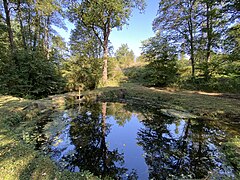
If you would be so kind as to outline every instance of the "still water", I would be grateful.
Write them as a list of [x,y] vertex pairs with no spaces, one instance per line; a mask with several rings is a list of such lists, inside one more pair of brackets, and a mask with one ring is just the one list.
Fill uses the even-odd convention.
[[117,103],[89,103],[83,105],[75,106],[69,108],[61,112],[56,113],[51,116],[51,121],[46,124],[41,131],[44,141],[38,141],[37,148],[42,150],[52,158],[60,168],[75,172],[87,170],[98,176],[105,177],[111,177],[115,179],[146,179],[187,178],[200,178],[213,177],[220,178],[225,177],[230,178],[235,178],[236,171],[226,157],[222,148],[222,144],[226,142],[228,138],[239,135],[239,131],[232,129],[221,123],[209,120],[178,116],[164,113],[160,109],[148,108],[141,106],[133,106]]

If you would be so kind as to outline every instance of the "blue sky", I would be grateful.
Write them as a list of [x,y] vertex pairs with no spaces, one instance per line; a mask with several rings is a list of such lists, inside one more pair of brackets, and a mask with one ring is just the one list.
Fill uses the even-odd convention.
[[[133,11],[132,15],[129,20],[129,25],[124,26],[122,30],[113,29],[110,35],[110,40],[114,48],[114,52],[123,44],[127,43],[130,49],[134,51],[135,56],[139,56],[141,52],[141,41],[148,39],[150,37],[154,36],[154,32],[152,30],[152,22],[156,16],[158,8],[158,5],[159,1],[157,0],[146,0],[147,5],[144,13],[140,14],[139,10],[135,9]],[[74,25],[68,22],[66,22],[67,28],[68,26],[68,30],[67,32],[62,29],[60,29],[56,27],[53,28],[56,29],[60,35],[64,37],[67,42],[69,41],[70,32],[74,27]]]
[[133,50],[136,56],[139,56],[141,52],[141,41],[148,39],[150,37],[154,36],[154,32],[152,30],[152,22],[156,16],[158,8],[158,5],[159,1],[157,0],[146,0],[147,6],[144,13],[140,14],[139,10],[135,9],[133,11],[132,16],[129,21],[129,25],[125,26],[121,31],[116,30],[118,29],[113,29],[110,35],[110,40],[112,44],[114,47],[114,51],[119,48],[122,44],[127,43],[129,47],[129,48]]

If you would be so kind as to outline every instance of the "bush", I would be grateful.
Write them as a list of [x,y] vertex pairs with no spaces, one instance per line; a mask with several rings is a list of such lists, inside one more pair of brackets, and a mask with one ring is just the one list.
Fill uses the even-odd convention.
[[10,127],[15,127],[19,125],[21,121],[22,122],[24,118],[24,117],[22,113],[12,113],[14,114],[10,114],[12,115],[4,118],[3,117],[4,125],[5,123],[8,127],[12,128]]
[[192,79],[190,79],[190,78],[183,81],[179,82],[179,85],[181,88],[195,90],[200,90],[210,92],[222,92],[239,93],[240,91],[240,77],[238,76],[220,76],[212,78],[210,80],[206,81],[203,77]]
[[19,51],[16,57],[9,57],[9,62],[4,64],[2,63],[0,68],[3,73],[3,76],[0,76],[1,94],[9,94],[22,97],[39,98],[45,97],[50,94],[59,93],[63,91],[64,84],[65,84],[63,79],[57,69],[56,65],[45,57],[42,52],[35,52],[30,53]]

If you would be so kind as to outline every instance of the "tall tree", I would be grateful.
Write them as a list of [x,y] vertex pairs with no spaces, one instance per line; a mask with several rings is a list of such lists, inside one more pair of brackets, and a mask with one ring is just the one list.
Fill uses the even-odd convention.
[[136,7],[143,11],[144,5],[144,0],[121,0],[117,1],[113,0],[97,0],[99,1],[91,0],[73,0],[69,11],[71,16],[70,18],[71,22],[80,24],[85,27],[88,31],[92,31],[99,41],[103,49],[103,67],[102,80],[103,84],[107,84],[107,75],[108,53],[109,37],[112,29],[115,28],[121,29],[127,22],[132,12],[132,8]]
[[[5,44],[9,44],[9,47],[4,48],[7,55],[9,52],[12,56],[8,55],[0,65],[1,72],[5,75],[0,77],[1,92],[22,96],[28,95],[37,97],[41,97],[57,91],[60,89],[61,79],[57,66],[57,62],[61,59],[60,53],[54,50],[61,48],[55,43],[59,36],[54,31],[51,25],[62,25],[61,20],[63,20],[62,15],[62,8],[59,0],[8,0],[4,0],[1,4],[1,10],[0,14],[1,22],[4,21],[4,30],[6,29],[8,40],[4,37]],[[4,36],[6,36],[5,30],[4,31]]]
[[78,24],[75,29],[71,31],[70,43],[71,57],[64,63],[63,74],[68,80],[68,88],[71,89],[83,88],[86,89],[95,89],[98,84],[101,77],[101,58],[102,50],[101,46],[98,42],[97,38],[92,31],[88,32],[86,28]]
[[197,37],[199,34],[199,20],[198,16],[199,10],[199,2],[196,0],[174,0],[170,1],[166,0],[160,0],[158,13],[153,23],[153,28],[155,31],[159,31],[163,34],[170,37],[171,40],[177,44],[184,44],[183,46],[185,47],[188,54],[190,54],[190,58],[192,67],[192,77],[196,76],[195,75],[195,54]]
[[11,22],[10,13],[9,1],[7,0],[3,0],[5,15],[5,19],[7,27],[8,34],[10,47],[13,55],[15,54],[15,46],[13,38],[13,34]]
[[217,53],[221,53],[222,40],[224,37],[227,31],[229,23],[230,18],[231,20],[231,15],[229,14],[224,13],[224,11],[223,6],[224,2],[222,2],[223,4],[218,4],[220,3],[216,0],[202,0],[201,3],[201,7],[202,5],[200,16],[202,17],[201,28],[202,35],[201,40],[203,46],[202,49],[204,53],[204,60],[206,60],[202,63],[203,65],[203,73],[205,80],[209,80],[210,76],[210,69],[209,67],[211,62],[212,56],[212,54]]
[[80,25],[82,24],[77,24],[75,29],[71,31],[70,44],[71,54],[74,55],[84,56],[87,57],[100,58],[102,53],[102,49],[100,44],[97,42],[99,42],[97,37],[95,36],[93,31],[87,31],[89,30],[84,27]]

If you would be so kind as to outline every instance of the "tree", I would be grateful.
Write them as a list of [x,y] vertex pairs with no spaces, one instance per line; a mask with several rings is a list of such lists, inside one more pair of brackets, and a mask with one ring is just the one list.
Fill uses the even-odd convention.
[[222,33],[224,33],[225,25],[224,19],[222,13],[221,15],[221,10],[222,6],[219,6],[217,1],[203,0],[201,4],[203,6],[201,14],[202,16],[202,30],[201,30],[203,35],[202,38],[203,46],[203,51],[205,51],[205,61],[206,62],[202,63],[203,65],[204,76],[205,80],[209,80],[210,76],[209,68],[209,64],[211,60],[211,55],[214,47],[216,51],[217,49],[217,45],[219,42]]
[[229,9],[229,2],[226,0],[222,0],[220,4],[218,0],[200,0],[200,5],[201,9],[199,15],[201,18],[200,25],[201,25],[200,29],[201,35],[198,42],[199,46],[198,51],[199,63],[200,75],[203,75],[205,81],[209,81],[212,75],[211,68],[212,63],[214,55],[219,55],[223,53],[223,46],[227,31],[230,26],[232,26],[235,15],[227,9]]
[[72,30],[70,40],[70,48],[72,56],[68,60],[64,62],[64,66],[62,70],[63,76],[65,76],[68,82],[68,89],[76,90],[80,87],[86,89],[92,89],[96,88],[99,82],[101,75],[101,60],[100,58],[102,51],[101,45],[98,44],[98,40],[91,30],[89,33],[84,27],[78,24],[74,30]]
[[144,7],[144,0],[121,0],[117,1],[113,0],[97,0],[99,1],[91,0],[83,0],[79,1],[77,0],[73,0],[69,11],[70,15],[70,21],[76,24],[77,23],[86,28],[87,31],[92,31],[97,38],[103,49],[103,66],[102,81],[105,85],[107,81],[107,70],[108,54],[109,36],[113,28],[117,28],[121,29],[127,22],[131,14],[131,9],[135,7],[139,8],[141,11]]
[[150,81],[156,86],[165,86],[175,81],[177,70],[177,63],[176,65],[177,60],[176,47],[173,46],[168,43],[168,39],[164,37],[161,36],[158,32],[155,37],[150,38],[147,40],[143,42],[142,52],[144,56],[150,63],[147,65],[149,73]]
[[234,26],[228,29],[226,38],[224,42],[224,53],[225,53],[231,57],[231,60],[240,60],[240,23],[239,23]]
[[173,42],[179,44],[185,48],[184,51],[190,54],[190,58],[192,67],[192,77],[196,76],[195,75],[195,56],[197,36],[199,35],[199,20],[198,16],[199,10],[199,2],[196,0],[175,0],[171,1],[165,0],[160,0],[158,13],[153,23],[153,28],[155,31],[159,31],[163,34],[170,37]]
[[[28,96],[37,98],[42,97],[55,92],[60,92],[62,83],[62,79],[59,73],[60,62],[64,56],[62,52],[66,50],[65,44],[52,28],[52,25],[56,25],[64,27],[61,22],[62,16],[62,8],[59,0],[45,0],[41,1],[37,0],[33,1],[25,0],[27,1],[15,0],[4,0],[0,13],[1,23],[4,36],[1,39],[1,45],[5,44],[10,47],[4,47],[6,54],[2,54],[6,57],[4,59],[0,64],[0,69],[3,76],[0,76],[1,92],[21,96]],[[7,31],[8,39],[4,37]]]
[[9,40],[10,47],[13,54],[15,54],[15,47],[13,39],[13,33],[11,23],[10,13],[10,9],[8,0],[3,0],[4,6],[5,15],[5,19],[7,27]]
[[127,44],[122,44],[116,51],[115,55],[117,60],[120,64],[122,67],[126,67],[130,65],[130,64],[134,62],[134,57],[135,59],[134,52],[131,50],[130,50]]
[[96,58],[101,58],[102,50],[101,46],[98,42],[98,38],[96,37],[92,31],[90,31],[80,24],[76,24],[76,28],[75,29],[71,31],[70,44],[71,55],[77,55]]
[[221,54],[222,52],[223,42],[226,36],[227,29],[234,24],[237,19],[239,10],[238,7],[239,4],[235,1],[223,0],[176,0],[172,1],[160,0],[159,6],[159,10],[158,14],[153,23],[153,29],[156,31],[160,31],[171,39],[170,43],[174,43],[178,46],[178,50],[180,50],[190,55],[190,57],[192,68],[192,77],[196,76],[195,75],[195,65],[197,64],[200,71],[200,75],[203,75],[205,81],[209,81],[211,77],[211,66],[212,56],[215,54]]

